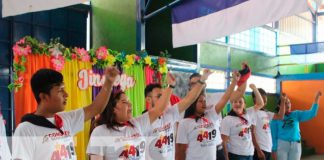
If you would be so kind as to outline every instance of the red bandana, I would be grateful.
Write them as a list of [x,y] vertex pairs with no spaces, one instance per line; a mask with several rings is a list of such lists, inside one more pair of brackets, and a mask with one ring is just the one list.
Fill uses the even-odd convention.
[[188,118],[196,119],[194,120],[198,121],[198,119],[202,119],[204,121],[202,122],[209,123],[209,120],[208,119],[203,116],[205,115],[199,116],[193,115]]
[[61,128],[63,127],[63,121],[61,117],[59,115],[55,114],[54,117],[56,127],[60,129]]

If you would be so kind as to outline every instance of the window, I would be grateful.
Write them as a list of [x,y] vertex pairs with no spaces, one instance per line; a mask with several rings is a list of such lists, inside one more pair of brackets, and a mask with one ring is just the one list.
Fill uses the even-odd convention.
[[255,84],[257,88],[261,88],[265,90],[268,93],[276,93],[276,79],[272,78],[265,77],[252,75],[249,79],[248,82],[246,91],[248,92],[252,92],[252,91],[249,87],[249,86],[251,83]]
[[[225,89],[226,81],[225,77],[226,73],[225,71],[219,70],[212,70],[213,72],[209,77],[207,81],[206,80],[207,88],[208,89],[214,89],[223,90]],[[201,69],[200,74],[203,74],[203,69]]]
[[276,55],[276,34],[275,32],[265,28],[259,27],[257,27],[252,29],[235,34],[230,36],[229,40],[229,44],[236,46],[238,46],[249,50],[266,53],[266,54],[274,56]]

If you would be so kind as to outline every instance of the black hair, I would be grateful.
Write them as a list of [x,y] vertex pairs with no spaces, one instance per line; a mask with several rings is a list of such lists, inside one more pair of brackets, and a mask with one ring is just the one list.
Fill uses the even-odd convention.
[[280,109],[281,100],[280,96],[278,102],[277,100],[277,105],[275,109],[275,112],[278,113]]
[[198,73],[192,73],[194,74],[190,75],[189,80],[191,80],[191,79],[196,77],[200,77],[202,76]]
[[[117,127],[120,126],[122,126],[122,124],[118,123],[116,120],[116,115],[114,112],[114,108],[115,108],[118,101],[119,100],[120,100],[122,94],[126,94],[124,92],[120,91],[117,92],[111,95],[108,103],[106,107],[102,113],[101,113],[99,118],[97,122],[97,126],[104,124],[105,124],[108,129],[112,129],[118,131],[119,131]],[[131,126],[133,126],[132,123]]]
[[149,93],[150,93],[156,88],[162,88],[160,84],[156,83],[152,83],[154,84],[150,84],[146,86],[145,91],[145,97],[147,97]]
[[[267,94],[265,90],[261,88],[258,88],[258,90],[261,95],[262,96],[266,96]],[[255,98],[255,94],[256,93],[252,92],[252,97],[254,101]]]
[[60,72],[50,69],[41,69],[34,73],[33,75],[30,82],[33,94],[38,104],[40,103],[40,99],[39,94],[41,93],[50,94],[50,90],[55,86],[61,85],[63,82],[63,76]]

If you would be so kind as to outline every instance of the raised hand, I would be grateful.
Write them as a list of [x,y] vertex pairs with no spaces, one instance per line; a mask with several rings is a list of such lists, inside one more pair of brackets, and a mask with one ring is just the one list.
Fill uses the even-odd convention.
[[251,83],[249,86],[252,90],[257,89],[255,85],[256,84]]
[[236,83],[239,81],[241,75],[240,74],[238,71],[233,71],[232,74],[232,84],[233,82]]
[[205,82],[208,78],[213,72],[208,69],[204,69],[203,74],[204,75],[202,75],[200,80],[203,82]]
[[105,74],[106,81],[113,83],[118,75],[119,75],[120,72],[119,71],[116,67],[108,67],[107,69],[106,67]]
[[318,103],[319,98],[322,94],[321,91],[318,91],[315,98],[315,103]]
[[322,95],[321,91],[318,91],[316,95],[316,97],[320,97]]
[[173,75],[169,72],[168,72],[167,76],[166,80],[167,78],[167,84],[170,85],[175,86],[176,84],[176,80],[174,76],[175,75]]

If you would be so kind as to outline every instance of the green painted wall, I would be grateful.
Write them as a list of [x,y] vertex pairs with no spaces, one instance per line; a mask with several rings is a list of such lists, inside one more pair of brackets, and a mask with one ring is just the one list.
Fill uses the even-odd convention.
[[317,64],[316,67],[317,72],[324,72],[324,64]]
[[[158,55],[159,55],[160,51],[168,50],[172,57],[171,58],[189,61],[193,62],[197,62],[197,49],[196,45],[189,46],[177,48],[173,48],[172,45],[172,39],[171,16],[171,10],[169,9],[153,17],[146,22],[146,50],[147,50],[149,54]],[[156,10],[169,3],[175,1],[173,0],[165,0],[161,1],[157,0],[152,0],[147,12],[148,13],[150,13]]]
[[281,75],[297,74],[314,73],[316,72],[316,66],[314,65],[288,65],[284,66],[280,66],[279,72],[280,70]]
[[[243,62],[247,62],[250,66],[252,70],[253,73],[257,73],[264,74],[272,76],[275,76],[277,73],[277,68],[276,66],[277,62],[277,58],[273,57],[266,56],[256,52],[247,51],[240,49],[236,49],[231,47],[230,50],[231,65],[230,65],[232,69],[240,69],[241,67],[241,63]],[[200,59],[201,64],[206,65],[221,67],[226,67],[227,65],[227,49],[228,47],[223,45],[210,43],[202,43],[200,47]]]
[[[270,94],[267,96],[268,100],[266,107],[267,110],[274,112],[277,105],[277,102],[278,100],[275,94]],[[254,104],[253,105],[253,100],[251,95],[246,95],[244,96],[246,101],[246,106],[249,107],[253,106]]]
[[201,64],[205,65],[221,67],[226,68],[227,66],[227,48],[226,46],[211,44],[213,43],[204,43],[200,44],[200,60]]
[[116,0],[93,0],[91,1],[93,13],[92,30],[92,35],[93,47],[97,48],[98,47],[104,45],[114,50],[132,52],[136,50],[136,0],[132,1]]

